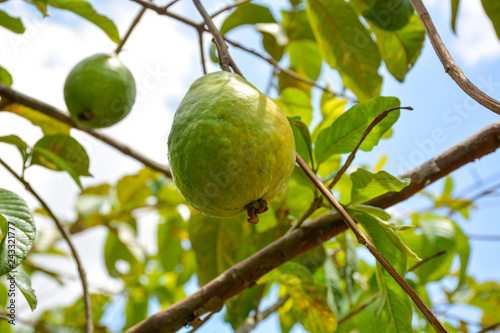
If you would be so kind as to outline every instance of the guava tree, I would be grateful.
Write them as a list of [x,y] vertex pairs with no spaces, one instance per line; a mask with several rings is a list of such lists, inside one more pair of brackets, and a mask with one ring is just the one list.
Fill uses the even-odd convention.
[[[175,10],[182,2],[134,0],[140,10],[128,29],[121,34],[110,17],[84,0],[29,0],[23,6],[32,6],[44,20],[51,20],[50,13],[69,10],[102,30],[116,46],[113,52],[92,56],[77,64],[67,78],[63,93],[69,113],[17,89],[8,67],[0,67],[0,144],[19,153],[17,160],[0,155],[1,170],[27,190],[21,193],[5,187],[0,178],[0,276],[0,332],[106,332],[114,330],[136,332],[204,331],[214,314],[219,312],[236,333],[250,332],[268,318],[277,318],[281,331],[336,332],[488,332],[500,328],[500,278],[495,281],[477,281],[468,269],[471,235],[464,231],[464,222],[481,213],[475,206],[479,199],[498,195],[498,173],[457,194],[453,172],[500,148],[500,122],[496,121],[447,150],[398,175],[383,170],[391,151],[384,155],[384,145],[389,144],[398,120],[413,108],[393,96],[381,96],[384,80],[395,79],[403,85],[408,72],[420,71],[418,60],[425,42],[430,43],[446,72],[480,109],[473,116],[482,117],[500,114],[500,103],[491,96],[495,91],[474,85],[451,57],[421,0],[291,0],[278,5],[273,2],[242,0],[217,7],[212,3],[193,0],[187,16]],[[198,116],[175,119],[194,125],[174,130],[175,159],[184,158],[184,150],[198,149],[188,164],[177,169],[191,172],[176,189],[170,169],[96,128],[113,126],[128,115],[137,91],[132,74],[119,56],[147,10],[182,25],[196,37],[189,42],[199,46],[199,77],[215,69],[235,74],[209,75],[200,80],[204,88],[193,88],[178,110],[197,105],[211,110],[210,121],[220,124],[228,114],[238,116],[241,104],[263,113],[283,112],[287,119],[278,126],[253,116],[251,122],[271,135],[254,138],[239,122],[227,124],[227,133],[197,127]],[[207,217],[226,208],[259,185],[235,173],[272,156],[251,154],[246,146],[269,144],[290,128],[294,138],[273,147],[275,156],[294,146],[295,165],[290,178],[287,165],[273,165],[286,180],[269,178],[284,190],[248,204],[249,222],[239,206],[224,218]],[[112,182],[86,185],[93,156],[86,152],[80,132],[144,165],[141,170]],[[73,257],[82,297],[66,305],[46,306],[43,311],[35,310],[38,301],[50,296],[31,284],[40,275],[64,283],[64,274],[55,267],[40,265],[40,258]],[[72,219],[59,216],[28,177],[34,166],[69,175],[79,189]],[[102,243],[86,246],[99,247],[108,275],[122,286],[118,292],[95,286],[81,258],[86,248],[76,247],[72,238],[98,229],[107,231]],[[242,65],[247,56],[254,56],[272,73],[266,90],[245,95],[239,84],[252,89]],[[19,3],[0,0],[1,33],[23,36],[27,19],[14,13]],[[28,144],[28,133],[17,132],[8,125],[12,117],[23,117],[42,132],[34,144]],[[482,7],[500,37],[500,7],[495,0],[482,0]],[[203,140],[223,140],[234,152],[234,159],[207,152]],[[387,209],[414,197],[421,197],[427,204],[404,213]],[[245,25],[260,41],[257,50],[232,35]],[[224,203],[208,199],[229,189],[228,179],[238,183],[242,191],[225,192]],[[460,0],[451,0],[451,26],[455,30]],[[17,318],[17,309],[26,303],[36,315]],[[141,214],[154,212],[154,231],[146,226]],[[57,228],[36,228],[39,220],[51,220]],[[450,310],[459,304],[468,310],[460,317]],[[372,151],[369,163],[355,157]],[[457,119],[448,114],[450,128],[467,116]],[[110,307],[118,302],[123,305],[110,317]],[[441,179],[441,186],[430,191],[425,188]],[[443,133],[432,131],[432,139],[438,143]],[[27,205],[27,196],[39,205]],[[141,113],[140,104],[130,112]],[[70,250],[60,249],[64,241]],[[161,43],[151,35],[151,43]],[[491,265],[499,265],[493,255]],[[196,282],[200,290],[191,291]]]

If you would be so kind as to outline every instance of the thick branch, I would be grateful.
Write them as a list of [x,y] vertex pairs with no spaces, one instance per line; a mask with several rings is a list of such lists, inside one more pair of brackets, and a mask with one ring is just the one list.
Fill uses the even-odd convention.
[[7,164],[0,158],[0,164],[21,183],[23,184],[27,191],[31,193],[54,221],[58,229],[69,246],[77,266],[78,271],[82,285],[86,320],[85,325],[85,332],[89,333],[93,331],[93,326],[91,310],[90,294],[88,288],[88,283],[84,269],[78,253],[71,239],[70,233],[67,229],[59,220],[52,211],[47,204],[31,186],[31,185],[20,176]]
[[171,178],[171,172],[168,168],[146,157],[140,153],[100,132],[81,125],[77,124],[61,110],[58,109],[48,104],[16,91],[5,85],[0,83],[0,96],[14,102],[31,108],[70,126],[84,132],[105,143],[126,155],[129,156],[154,170],[162,173]]
[[[235,265],[204,286],[197,292],[181,301],[158,313],[131,328],[129,332],[175,332],[183,326],[189,324],[189,319],[196,318],[204,313],[217,311],[226,300],[238,294],[247,288],[253,286],[260,277],[283,263],[345,231],[348,227],[337,214],[328,214],[310,222],[277,240],[243,261]],[[435,181],[445,176],[451,172],[473,161],[494,151],[500,147],[500,122],[496,122],[450,149],[411,171],[401,175],[412,179],[411,184],[401,192],[379,196],[367,203],[377,207],[386,208],[396,204],[407,199]],[[318,258],[317,264],[320,265],[322,258]]]
[[419,17],[424,27],[434,49],[445,69],[445,70],[460,87],[465,92],[471,97],[479,103],[494,112],[500,115],[500,102],[489,96],[482,91],[467,78],[460,67],[454,61],[439,35],[434,25],[426,8],[421,0],[411,0]]

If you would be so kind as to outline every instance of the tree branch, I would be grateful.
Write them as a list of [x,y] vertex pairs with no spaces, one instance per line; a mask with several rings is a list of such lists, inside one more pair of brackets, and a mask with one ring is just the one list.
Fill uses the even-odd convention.
[[132,158],[154,170],[162,173],[168,177],[171,177],[170,169],[146,157],[140,153],[100,132],[84,126],[77,124],[68,116],[62,111],[50,105],[16,91],[5,85],[0,83],[0,96],[1,96],[11,101],[25,106],[42,113],[57,120],[86,133],[114,148],[124,154]]
[[86,319],[85,326],[85,332],[89,333],[93,331],[93,326],[91,310],[90,294],[88,288],[88,283],[84,269],[78,253],[71,239],[71,236],[66,228],[59,220],[52,211],[47,204],[38,194],[25,179],[20,176],[7,164],[0,158],[0,164],[21,183],[23,184],[27,191],[31,193],[54,221],[58,229],[69,246],[77,266],[78,271],[82,285]]
[[[253,286],[260,277],[283,263],[347,230],[347,226],[337,214],[327,214],[312,221],[275,241],[243,261],[235,265],[204,286],[197,292],[164,310],[146,319],[129,330],[129,332],[174,332],[189,323],[189,319],[199,316],[204,313],[217,311],[226,300],[240,293],[245,289]],[[500,147],[500,122],[495,122],[462,142],[418,167],[400,176],[412,179],[410,185],[400,192],[382,195],[366,203],[381,208],[387,208],[407,199],[432,183],[453,171],[481,157],[493,152]],[[318,258],[318,265],[322,261]]]
[[479,103],[494,112],[500,115],[500,102],[487,95],[471,82],[465,75],[462,70],[453,59],[443,42],[434,25],[426,8],[421,0],[411,0],[419,17],[423,25],[436,53],[443,65],[445,70],[460,87],[465,92],[471,97]]
[[290,297],[289,295],[286,295],[281,298],[278,301],[261,312],[259,312],[253,317],[249,317],[245,320],[244,324],[235,331],[235,333],[250,333],[259,323],[263,321],[276,311],[286,303]]
[[431,260],[436,258],[447,253],[447,251],[445,250],[441,250],[434,254],[423,259],[419,262],[414,265],[407,270],[409,272],[414,270]]
[[198,31],[199,43],[200,49],[200,53],[202,68],[204,76],[205,75],[207,74],[207,70],[206,67],[204,50],[203,41],[203,31]]
[[114,53],[118,55],[121,51],[124,45],[130,36],[132,32],[139,22],[146,11],[146,7],[142,7],[141,9],[133,21],[125,35],[118,46],[117,47]]
[[197,23],[177,14],[169,12],[167,7],[160,7],[148,1],[144,0],[130,0],[137,3],[146,8],[154,11],[161,15],[164,15],[170,17],[186,24],[196,29],[198,29],[200,25]]
[[357,308],[352,311],[343,317],[338,320],[338,324],[339,324],[345,321],[354,316],[363,310],[374,302],[378,299],[380,298],[380,293],[378,292],[375,294],[369,299],[363,303]]
[[237,7],[245,3],[252,1],[253,0],[238,0],[240,1],[235,1],[235,2],[221,9],[214,13],[210,16],[212,19],[224,12],[232,9],[233,8]]
[[215,25],[210,16],[205,9],[199,0],[193,0],[196,7],[202,16],[207,26],[209,31],[214,37],[214,41],[216,45],[218,50],[219,58],[222,70],[230,72],[230,67],[238,74],[243,77],[243,75],[233,60],[230,55],[226,44],[223,37]]

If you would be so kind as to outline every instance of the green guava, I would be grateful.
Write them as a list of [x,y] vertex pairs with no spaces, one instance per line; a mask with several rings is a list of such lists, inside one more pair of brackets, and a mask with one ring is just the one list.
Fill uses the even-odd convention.
[[136,91],[135,81],[131,73],[114,54],[104,54],[100,53],[83,60],[74,67],[69,74],[66,80],[64,88],[64,96],[66,104],[72,118],[75,122],[91,128],[102,128],[111,126],[117,123],[127,116],[131,109],[135,101]]
[[257,214],[267,210],[267,201],[273,198],[286,186],[295,165],[295,143],[291,127],[285,115],[278,105],[239,75],[223,71],[209,74],[197,79],[192,85],[176,111],[168,140],[169,160],[174,182],[185,199],[195,208],[206,215],[219,218],[233,217],[247,211],[250,217],[249,222],[258,223]]

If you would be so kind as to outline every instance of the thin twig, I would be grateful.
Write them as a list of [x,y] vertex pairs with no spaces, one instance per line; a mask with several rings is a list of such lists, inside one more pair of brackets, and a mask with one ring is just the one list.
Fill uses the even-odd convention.
[[225,71],[230,72],[230,67],[236,73],[243,77],[241,72],[236,65],[230,55],[226,44],[223,37],[217,28],[209,15],[199,0],[193,0],[194,3],[204,20],[207,26],[209,31],[214,37],[215,43],[218,49],[221,68]]
[[420,298],[406,281],[393,267],[371,242],[361,229],[335,198],[329,190],[309,167],[307,164],[297,152],[296,156],[296,160],[298,164],[322,194],[330,203],[354,233],[359,243],[365,246],[369,251],[386,270],[391,276],[403,289],[407,293],[429,322],[437,332],[448,332],[440,321]]
[[460,87],[465,92],[471,97],[479,103],[494,112],[500,115],[500,102],[487,95],[471,82],[465,75],[462,70],[453,59],[439,35],[434,25],[426,8],[421,0],[411,0],[419,17],[423,25],[436,53],[443,65],[445,70]]
[[198,31],[199,42],[200,48],[201,62],[204,76],[205,75],[208,74],[207,73],[205,57],[204,51],[203,38],[203,31]]
[[338,320],[338,324],[339,324],[347,320],[360,312],[377,300],[380,296],[380,293],[378,292],[375,294],[369,299],[363,303],[357,308],[352,311],[345,316],[341,318]]
[[212,19],[224,12],[232,9],[233,8],[237,7],[245,3],[252,1],[253,0],[239,0],[241,1],[236,1],[233,3],[221,9],[214,13],[210,16]]
[[342,167],[337,173],[335,177],[329,185],[327,189],[332,189],[340,179],[341,177],[346,171],[352,163],[359,148],[369,134],[376,125],[380,122],[392,111],[400,109],[413,110],[413,107],[396,107],[384,111],[381,113],[372,121],[364,132],[361,138],[353,150],[348,157],[346,161]]
[[132,32],[139,22],[146,11],[146,7],[142,7],[133,21],[125,35],[118,46],[117,47],[114,53],[118,55],[121,51],[124,45],[128,39]]
[[288,233],[289,233],[298,228],[302,225],[304,221],[312,215],[321,205],[323,198],[324,197],[316,197],[310,205],[306,212],[293,224],[287,232]]
[[419,262],[414,265],[407,270],[409,272],[414,270],[431,260],[436,258],[447,253],[447,251],[446,250],[442,250],[430,256],[423,259]]
[[165,11],[168,10],[169,6],[170,7],[179,1],[180,0],[174,0],[172,1],[166,5],[165,4],[164,9]]
[[498,328],[500,328],[500,322],[496,323],[485,328],[478,332],[479,333],[483,333],[495,330]]
[[167,16],[184,23],[198,30],[199,24],[177,14],[173,13],[169,11],[164,7],[160,7],[148,1],[144,0],[130,0],[137,3],[146,8],[154,11],[161,15],[163,15]]
[[273,58],[264,56],[258,52],[248,48],[239,43],[232,40],[224,36],[224,40],[230,44],[238,48],[256,56],[272,65],[272,66],[285,73],[297,80],[305,83],[309,85],[313,86],[333,95],[345,98],[352,99],[341,92],[336,92],[325,86],[320,85],[315,81],[302,77],[295,72],[287,68],[283,67],[276,61]]
[[38,194],[25,179],[20,176],[7,164],[0,158],[0,164],[21,183],[23,184],[27,191],[31,193],[38,201],[45,210],[54,221],[58,229],[68,244],[75,260],[81,281],[83,290],[86,322],[85,323],[85,333],[91,333],[93,330],[93,326],[91,310],[90,294],[88,288],[88,283],[84,269],[78,253],[71,239],[71,237],[67,229],[59,220],[52,211],[47,204]]
[[250,317],[246,318],[245,322],[234,333],[248,333],[252,331],[259,323],[263,321],[276,311],[286,303],[291,296],[287,294],[279,299],[278,301],[270,306],[266,309],[260,312],[255,316]]
[[124,154],[132,158],[156,171],[160,172],[169,177],[171,177],[170,169],[146,157],[140,153],[100,132],[84,126],[77,124],[61,110],[58,109],[48,104],[16,91],[9,87],[0,83],[0,96],[5,97],[14,102],[28,107],[44,114],[59,121],[88,134],[114,148]]

